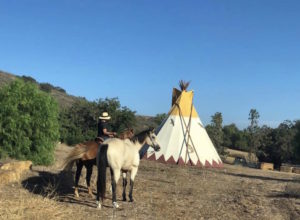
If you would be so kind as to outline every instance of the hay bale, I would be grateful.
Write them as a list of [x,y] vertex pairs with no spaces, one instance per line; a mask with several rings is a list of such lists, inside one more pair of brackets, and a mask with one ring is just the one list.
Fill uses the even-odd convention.
[[300,167],[293,167],[292,172],[298,174],[300,174]]
[[222,161],[225,163],[233,165],[235,161],[235,157],[227,156],[223,158],[222,157]]
[[21,173],[15,170],[0,170],[0,185],[2,184],[6,184],[12,182],[17,182],[19,181],[21,177]]
[[258,159],[254,153],[252,153],[236,150],[231,149],[227,148],[226,147],[225,151],[228,155],[229,156],[231,157],[244,159],[247,163],[257,163],[258,161]]
[[272,170],[273,172],[274,168],[274,164],[272,163],[268,163],[262,162],[260,165],[260,169],[265,170]]
[[21,178],[23,172],[26,171],[30,170],[32,166],[32,162],[30,161],[14,161],[16,162],[12,162],[3,164],[2,165],[0,168],[0,184],[6,184],[12,182],[19,182]]
[[16,170],[20,172],[27,171],[25,170],[30,170],[32,166],[32,162],[30,161],[16,161],[14,162],[6,163],[1,166],[0,169],[3,170]]
[[291,166],[284,165],[280,166],[280,171],[283,172],[292,173],[293,171],[293,167]]

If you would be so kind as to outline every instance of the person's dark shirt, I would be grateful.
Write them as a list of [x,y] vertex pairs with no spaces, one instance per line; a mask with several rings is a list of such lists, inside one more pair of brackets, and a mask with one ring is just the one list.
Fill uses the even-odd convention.
[[104,121],[99,120],[98,125],[98,135],[96,136],[101,137],[109,137],[103,133],[103,129],[107,129],[108,131],[108,123],[106,122],[102,122]]

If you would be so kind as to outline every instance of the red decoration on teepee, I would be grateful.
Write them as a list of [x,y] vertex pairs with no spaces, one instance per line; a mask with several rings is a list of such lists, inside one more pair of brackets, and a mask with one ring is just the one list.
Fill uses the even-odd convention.
[[187,163],[187,165],[194,166],[195,166],[195,165],[191,159],[189,159]]
[[196,165],[197,167],[201,167],[202,169],[203,166],[201,162],[199,161],[201,160],[198,160]]
[[219,160],[219,168],[223,168],[224,166],[223,162]]
[[206,160],[205,163],[205,167],[209,167],[209,168],[213,166]]
[[148,155],[147,156],[147,151],[142,158],[143,159],[147,159]]
[[[223,168],[224,166],[223,167],[223,162],[219,160],[218,159],[218,163],[216,162],[217,165],[215,166],[218,168]],[[213,165],[214,165],[214,164],[213,163]]]
[[157,161],[162,163],[166,163],[164,156],[165,155],[161,155],[159,158],[158,160],[157,158]]
[[176,164],[176,162],[173,157],[172,155],[167,161],[167,163],[172,164]]
[[180,157],[177,162],[178,165],[185,165],[184,161],[183,161],[182,157]]
[[220,163],[218,163],[214,160],[213,159],[212,166],[213,167],[220,168]]
[[155,161],[156,160],[155,153],[154,153],[147,159],[150,160]]

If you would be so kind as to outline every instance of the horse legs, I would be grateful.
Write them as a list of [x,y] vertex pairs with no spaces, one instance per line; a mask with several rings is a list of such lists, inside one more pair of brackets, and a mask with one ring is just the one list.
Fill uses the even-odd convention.
[[86,161],[86,162],[85,166],[87,170],[86,177],[86,181],[88,189],[88,194],[91,196],[93,196],[92,190],[90,184],[91,177],[92,175],[93,167],[93,163],[90,161]]
[[134,181],[136,175],[138,170],[138,167],[133,167],[131,171],[130,183],[129,198],[130,200],[128,201],[132,202],[134,201],[132,196]]
[[112,191],[112,198],[113,206],[114,208],[118,208],[119,206],[116,199],[116,186],[118,181],[120,177],[120,170],[118,169],[114,169],[114,171],[111,167],[110,169],[111,175]]
[[79,197],[78,188],[78,184],[82,169],[83,165],[83,161],[82,160],[78,160],[77,162],[76,160],[76,166],[77,166],[75,178],[75,189],[74,191],[75,197]]
[[122,198],[123,196],[123,201],[126,201],[126,193],[127,179],[127,173],[125,172],[123,172],[123,191]]

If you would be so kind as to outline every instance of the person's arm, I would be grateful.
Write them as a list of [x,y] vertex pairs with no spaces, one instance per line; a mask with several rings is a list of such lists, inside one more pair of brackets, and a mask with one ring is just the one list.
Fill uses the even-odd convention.
[[110,132],[106,130],[108,129],[104,128],[103,131],[104,134],[110,137],[112,137],[116,136],[117,133],[115,132]]

